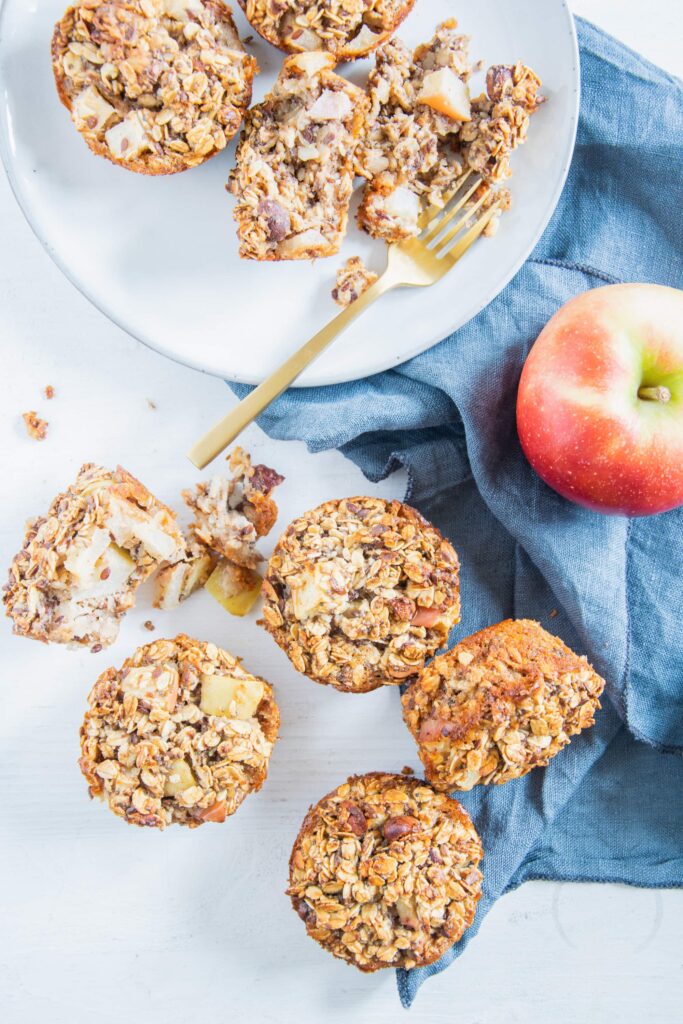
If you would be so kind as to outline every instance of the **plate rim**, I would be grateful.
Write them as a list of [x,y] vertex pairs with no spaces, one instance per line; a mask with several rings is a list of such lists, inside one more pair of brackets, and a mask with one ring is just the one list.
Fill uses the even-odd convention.
[[[509,271],[487,292],[483,301],[463,318],[458,318],[449,332],[410,347],[388,363],[383,358],[358,373],[316,373],[315,363],[305,371],[307,379],[294,381],[290,388],[322,387],[352,383],[395,368],[427,351],[469,323],[501,293],[527,260],[539,241],[556,209],[565,186],[575,150],[580,111],[581,91],[580,54],[576,21],[569,7],[569,0],[557,0],[563,11],[571,42],[573,55],[572,76],[572,102],[570,130],[562,157],[562,168],[544,214],[532,239],[513,263]],[[6,118],[0,109],[0,157],[11,191],[28,226],[48,256],[78,293],[109,321],[139,343],[178,364],[226,381],[256,386],[265,378],[228,374],[223,370],[208,367],[206,362],[196,361],[189,354],[186,359],[164,348],[163,342],[154,341],[135,330],[104,304],[92,297],[57,251],[42,234],[29,212],[30,203],[22,194],[18,178],[14,173],[10,144],[6,128]],[[0,0],[0,52],[4,33],[4,17],[10,0]],[[0,70],[0,85],[3,77]],[[5,97],[0,92],[0,101]]]

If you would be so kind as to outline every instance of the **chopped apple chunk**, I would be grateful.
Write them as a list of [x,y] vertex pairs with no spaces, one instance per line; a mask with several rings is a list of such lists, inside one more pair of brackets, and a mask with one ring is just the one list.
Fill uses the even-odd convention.
[[145,666],[127,669],[121,678],[121,688],[124,693],[128,693],[144,701],[151,706],[162,709],[170,713],[175,709],[179,691],[179,675],[176,666],[169,665],[164,667]]
[[458,121],[471,121],[471,112],[469,91],[467,86],[451,68],[445,67],[427,74],[424,79],[421,90],[416,102],[426,104],[439,113]]
[[215,600],[219,602],[226,611],[235,616],[245,616],[251,609],[260,595],[262,579],[255,571],[223,560],[217,565],[205,585],[207,590]]
[[264,685],[260,680],[253,678],[240,679],[222,675],[205,675],[201,676],[201,692],[200,707],[206,714],[223,717],[246,719],[254,716],[264,695]]
[[164,796],[174,796],[196,784],[196,779],[188,763],[184,759],[180,759],[173,764],[169,775],[164,786]]

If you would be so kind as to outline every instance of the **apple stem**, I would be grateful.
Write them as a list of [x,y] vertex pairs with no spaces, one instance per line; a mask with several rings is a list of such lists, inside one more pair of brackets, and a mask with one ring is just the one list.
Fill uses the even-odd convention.
[[662,403],[668,403],[671,398],[671,391],[665,386],[644,386],[639,388],[638,393],[638,397],[643,400],[656,401]]

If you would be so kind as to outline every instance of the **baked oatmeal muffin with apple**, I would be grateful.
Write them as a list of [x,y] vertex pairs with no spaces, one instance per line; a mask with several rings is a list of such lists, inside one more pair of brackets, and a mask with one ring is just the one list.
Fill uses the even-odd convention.
[[396,685],[416,674],[447,640],[449,631],[460,619],[459,562],[453,546],[415,510],[400,502],[366,497],[357,497],[327,502],[294,521],[282,536],[270,560],[264,582],[263,624],[299,671],[319,683],[331,685],[342,691],[365,692],[384,685]]
[[467,813],[457,801],[434,790],[420,780],[404,775],[372,773],[353,777],[317,803],[307,814],[291,852],[288,894],[309,935],[328,951],[365,972],[391,967],[408,969],[434,962],[463,935],[473,921],[481,892],[482,876],[478,866],[483,854],[480,839]]
[[118,634],[120,618],[134,604],[137,587],[160,566],[180,560],[185,543],[173,512],[153,496],[138,480],[120,466],[114,471],[92,464],[85,464],[73,485],[54,499],[47,514],[29,522],[23,546],[12,562],[3,598],[7,615],[13,619],[15,633],[43,641],[85,646],[97,651],[113,642]]
[[578,655],[532,620],[506,620],[464,639],[444,655],[437,657],[414,679],[402,698],[404,719],[416,741],[427,778],[438,790],[468,790],[477,784],[503,783],[524,775],[536,767],[545,765],[570,742],[570,738],[593,724],[604,682],[584,657]]
[[236,164],[227,187],[238,200],[234,211],[242,258],[261,260],[311,259],[336,253],[345,234],[353,182],[353,158],[369,104],[364,91],[334,73],[335,58],[331,54],[317,51],[287,58],[271,93],[248,113],[237,150]]
[[339,61],[353,60],[365,56],[390,37],[411,10],[415,0],[284,0],[276,3],[271,0],[238,0],[249,22],[266,40],[288,53],[319,50],[330,52]]
[[221,822],[234,813],[248,795],[259,790],[267,776],[268,763],[279,727],[279,712],[270,684],[243,669],[238,659],[216,646],[180,635],[173,640],[159,640],[137,649],[119,670],[111,668],[100,676],[88,697],[89,705],[81,730],[81,756],[79,764],[89,786],[90,795],[105,800],[113,812],[132,825],[162,828],[174,823],[194,828],[207,822]]
[[[490,67],[486,77],[487,93],[471,98],[469,83],[473,70],[468,37],[457,32],[457,22],[453,19],[441,23],[431,41],[410,52],[398,38],[390,41],[377,51],[375,68],[369,73],[368,90],[371,106],[366,130],[356,156],[357,171],[367,180],[358,214],[358,224],[370,234],[394,243],[417,234],[421,204],[441,206],[467,171],[479,173],[484,184],[470,196],[472,203],[481,198],[485,203],[497,202],[502,212],[511,205],[508,189],[490,189],[510,176],[509,155],[526,137],[530,117],[542,100],[538,97],[539,78],[523,64]],[[486,232],[494,233],[496,217]]]
[[228,6],[220,0],[85,0],[69,8],[55,28],[52,44],[52,62],[59,97],[69,111],[76,127],[92,151],[131,171],[152,175],[176,173],[198,165],[220,152],[240,126],[245,111],[251,101],[252,80],[258,69],[254,59],[244,51]]

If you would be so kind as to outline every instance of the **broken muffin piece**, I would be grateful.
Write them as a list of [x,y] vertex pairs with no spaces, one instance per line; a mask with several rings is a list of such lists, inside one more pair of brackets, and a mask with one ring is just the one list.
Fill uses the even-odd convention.
[[248,673],[231,653],[181,634],[173,640],[159,640],[137,649],[119,670],[110,668],[99,677],[88,698],[89,706],[81,730],[81,769],[88,783],[90,795],[105,800],[113,812],[130,824],[162,829],[173,823],[195,828],[207,822],[221,822],[234,813],[248,795],[260,789],[266,777],[269,760],[279,727],[279,712],[270,684]]
[[269,0],[238,0],[249,22],[267,41],[288,53],[318,50],[329,51],[339,60],[354,60],[366,55],[389,38],[413,7],[414,0],[286,0],[280,4]]
[[52,44],[52,62],[59,97],[68,110],[77,129],[93,152],[131,171],[154,175],[175,173],[197,165],[219,153],[239,128],[245,111],[251,100],[252,80],[258,68],[255,59],[244,51],[228,6],[219,0],[86,0],[69,8],[55,28]]
[[335,287],[332,291],[332,298],[339,306],[346,307],[353,302],[378,280],[378,275],[372,271],[368,270],[360,257],[355,256],[348,259],[345,265],[337,270]]
[[192,536],[187,540],[182,558],[174,564],[165,566],[155,576],[155,594],[153,602],[154,606],[163,610],[170,610],[175,608],[197,590],[204,586],[209,578],[218,560],[218,556]]
[[252,466],[249,455],[237,447],[230,457],[231,477],[215,476],[210,480],[196,485],[195,489],[183,491],[183,498],[195,517],[190,527],[190,535],[214,553],[239,565],[254,568],[262,558],[254,546],[258,538],[267,534],[275,523],[278,513],[277,506],[270,496],[271,491],[285,479],[274,470],[264,465]]
[[238,200],[233,214],[237,223],[241,258],[265,260],[308,259],[337,253],[345,232],[353,180],[353,158],[369,104],[364,91],[334,73],[334,56],[318,51],[287,58],[271,93],[247,114],[228,188]]
[[136,591],[141,582],[163,564],[175,562],[183,556],[184,542],[173,512],[154,497],[137,479],[120,467],[113,471],[88,463],[81,470],[75,483],[54,500],[47,514],[30,522],[22,549],[13,560],[3,598],[7,615],[13,619],[15,633],[43,641],[88,646],[97,651],[117,639],[120,617],[134,604]]
[[[371,104],[367,128],[356,156],[357,171],[367,179],[357,221],[368,233],[392,243],[417,235],[421,203],[439,206],[468,169],[481,175],[486,187],[496,185],[510,176],[509,155],[525,139],[530,116],[542,101],[538,96],[539,78],[524,65],[492,67],[487,74],[487,93],[471,100],[468,83],[473,69],[469,56],[469,38],[457,33],[457,22],[452,19],[440,24],[431,42],[421,45],[411,54],[400,40],[394,39],[377,51],[376,65],[369,77],[368,88]],[[492,192],[490,202],[497,201],[501,210],[509,207],[508,192]],[[472,204],[482,195],[480,191],[471,197]]]

